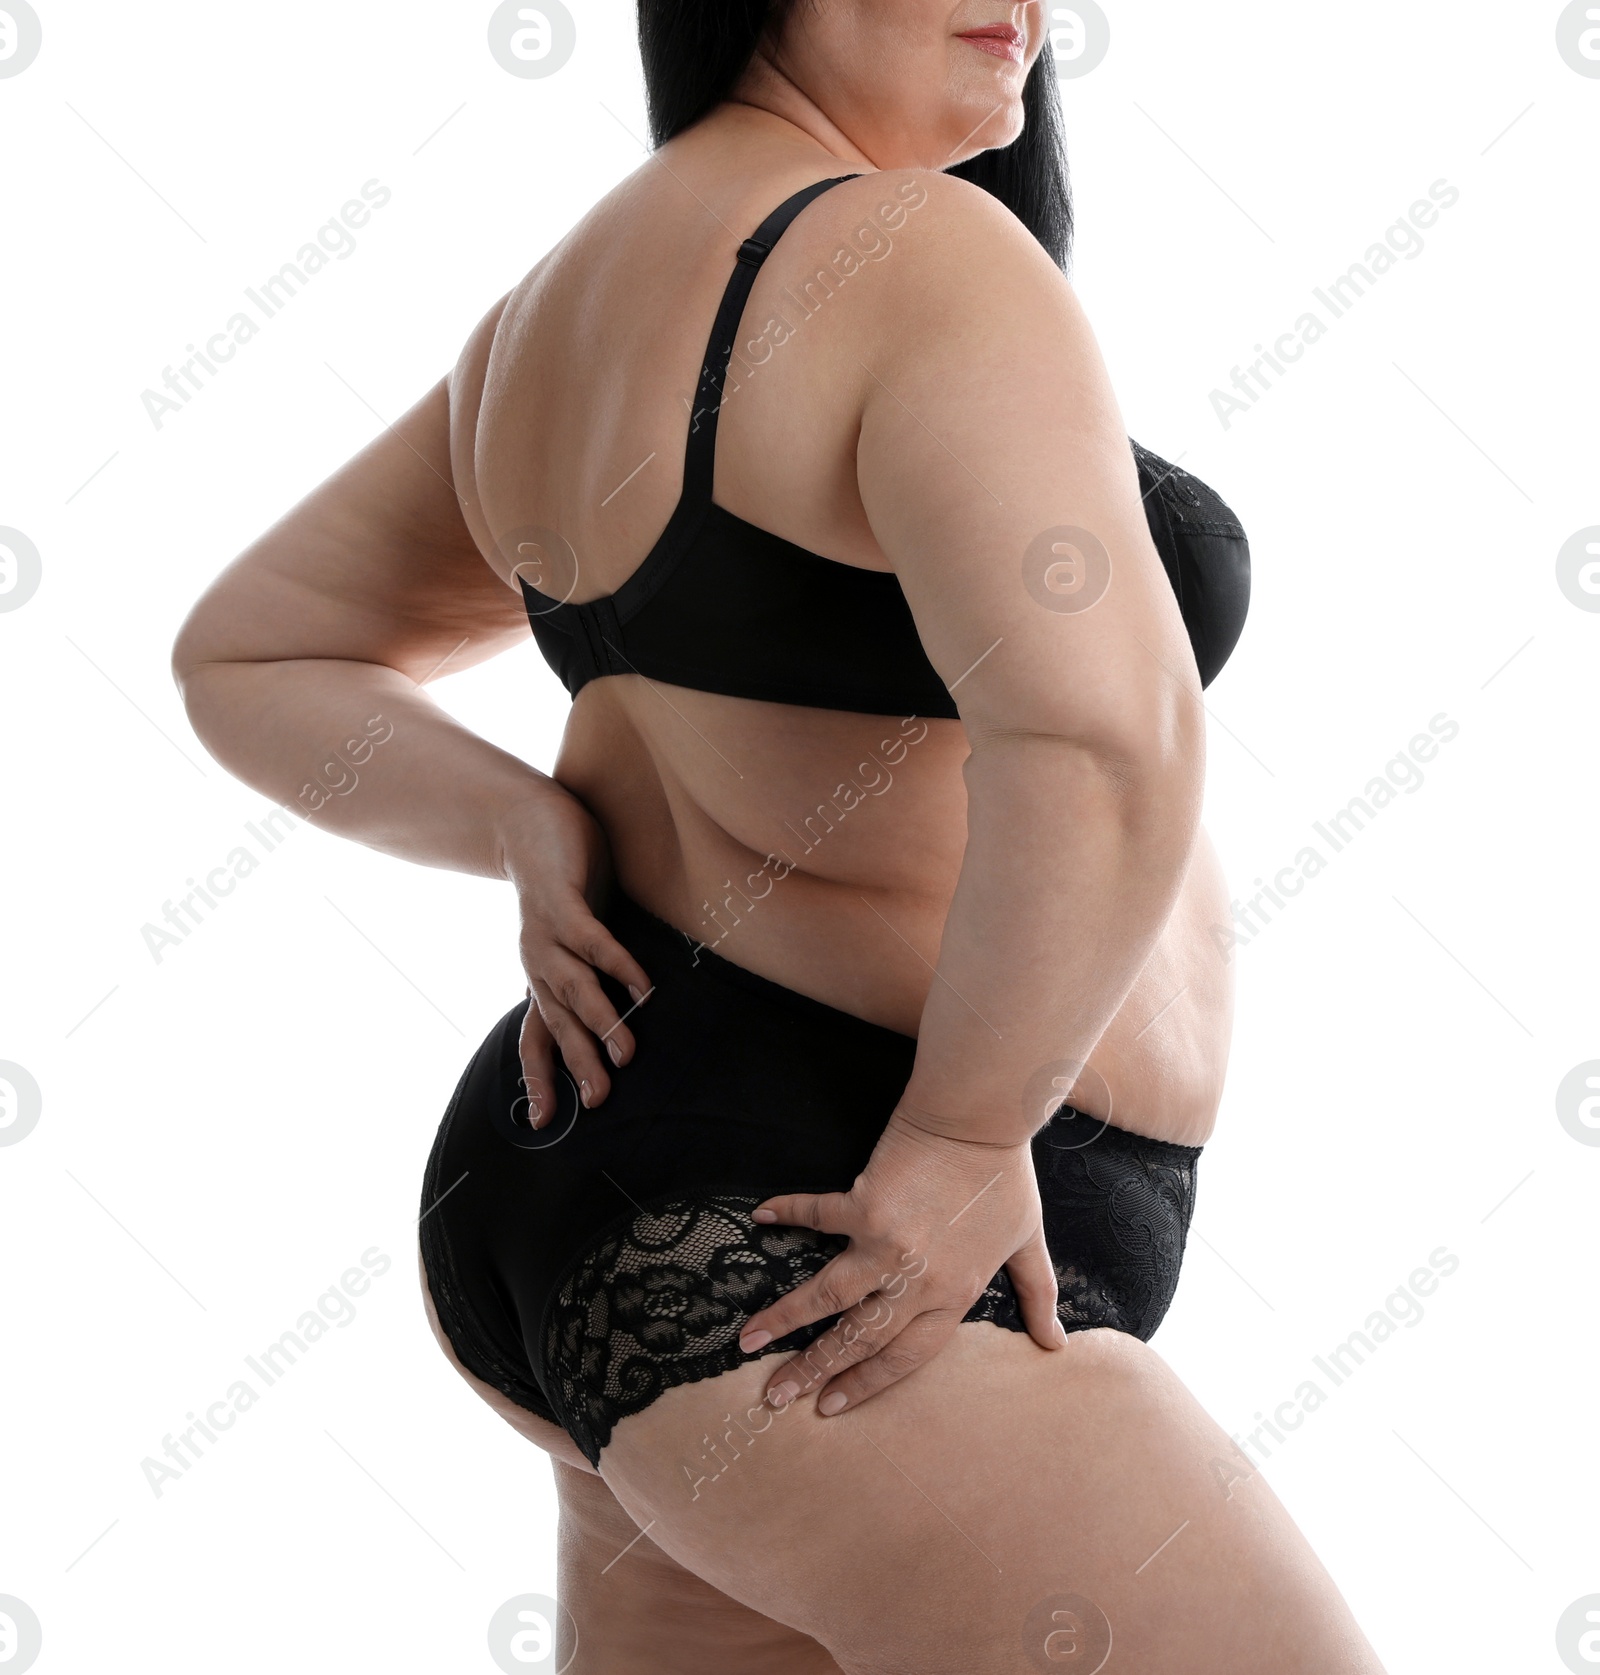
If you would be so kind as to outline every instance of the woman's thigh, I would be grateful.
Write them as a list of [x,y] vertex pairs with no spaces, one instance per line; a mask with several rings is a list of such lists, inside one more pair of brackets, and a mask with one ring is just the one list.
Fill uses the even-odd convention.
[[442,1352],[468,1385],[521,1435],[551,1455],[560,1511],[557,1588],[562,1607],[557,1660],[564,1675],[624,1675],[641,1668],[665,1675],[841,1675],[834,1659],[810,1637],[734,1600],[666,1554],[630,1517],[564,1430],[522,1408],[462,1366],[441,1327],[419,1251],[419,1269],[425,1312]]
[[1382,1675],[1381,1667],[1332,1582],[1275,1496],[1154,1351],[1130,1335],[1097,1329],[1072,1335],[1065,1351],[1043,1352],[1026,1337],[980,1322],[962,1325],[935,1359],[858,1409],[822,1419],[810,1394],[778,1412],[759,1406],[771,1366],[761,1360],[699,1383],[680,1385],[618,1424],[599,1466],[615,1497],[666,1553],[728,1595],[817,1639],[851,1675],[998,1675],[1053,1669],[1138,1671],[1140,1675]]

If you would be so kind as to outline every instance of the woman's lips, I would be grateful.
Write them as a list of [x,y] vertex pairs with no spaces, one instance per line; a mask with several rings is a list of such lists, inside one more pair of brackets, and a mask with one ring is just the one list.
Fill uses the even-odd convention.
[[1011,25],[999,24],[965,32],[958,37],[984,52],[1020,63],[1024,56],[1025,36]]

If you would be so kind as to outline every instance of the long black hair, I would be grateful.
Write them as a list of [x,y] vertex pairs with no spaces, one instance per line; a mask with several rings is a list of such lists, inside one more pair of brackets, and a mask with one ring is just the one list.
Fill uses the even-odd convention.
[[[652,138],[658,147],[697,122],[728,97],[750,63],[764,30],[780,28],[797,0],[638,0],[638,25]],[[1070,256],[1073,220],[1060,97],[1052,52],[1047,41],[1027,80],[1024,93],[1025,129],[1010,146],[988,150],[946,171],[989,191],[1015,214],[1063,270]]]

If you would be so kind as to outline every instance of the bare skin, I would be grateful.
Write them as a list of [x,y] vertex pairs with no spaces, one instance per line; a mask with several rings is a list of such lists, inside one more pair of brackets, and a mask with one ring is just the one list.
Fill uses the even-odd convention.
[[[521,1409],[463,1369],[440,1327],[422,1274],[426,1314],[447,1360],[504,1419],[551,1454],[561,1509],[558,1592],[577,1632],[561,1646],[565,1675],[622,1675],[644,1657],[657,1675],[934,1675],[1097,1667],[1099,1620],[1078,1613],[1089,1633],[1076,1643],[1046,1606],[1072,1594],[1093,1601],[1113,1642],[1105,1669],[1160,1675],[1383,1673],[1337,1592],[1270,1487],[1145,1344],[1111,1331],[1077,1334],[1066,1357],[1039,1358],[1020,1337],[979,1322],[959,1329],[932,1377],[903,1381],[845,1428],[819,1419],[809,1396],[782,1414],[760,1413],[760,1364],[674,1390],[620,1426],[597,1475],[563,1432]],[[1040,1486],[1052,1510],[1047,1518],[1018,1517],[1021,1483]]]
[[668,1555],[642,1531],[565,1432],[521,1408],[464,1368],[439,1323],[419,1251],[419,1275],[427,1320],[447,1360],[483,1400],[522,1435],[550,1453],[560,1508],[557,1589],[569,1619],[560,1626],[577,1643],[562,1645],[563,1675],[598,1675],[644,1667],[663,1675],[726,1671],[747,1675],[835,1675],[840,1666],[816,1640],[733,1598]]
[[[330,829],[410,859],[506,879],[516,887],[532,997],[522,1049],[530,1096],[547,1096],[558,1058],[598,1106],[635,1043],[593,978],[597,968],[646,994],[651,978],[592,915],[608,871],[643,904],[751,970],[920,1039],[916,1070],[869,1167],[849,1194],[774,1197],[772,1217],[847,1233],[850,1249],[746,1325],[775,1335],[843,1308],[846,1320],[804,1364],[770,1356],[668,1394],[619,1424],[595,1474],[565,1435],[468,1381],[556,1463],[564,1517],[562,1597],[581,1625],[574,1675],[658,1669],[1010,1674],[1097,1630],[1032,1618],[1055,1595],[1088,1596],[1116,1638],[1109,1670],[1379,1675],[1378,1663],[1286,1513],[1150,1348],[1118,1333],[1059,1334],[1027,1140],[1044,1115],[1024,1095],[1042,1065],[1087,1065],[1056,1092],[1129,1130],[1194,1144],[1213,1130],[1226,1062],[1232,997],[1207,929],[1226,920],[1226,888],[1198,821],[1204,738],[1193,657],[1145,524],[1123,426],[1087,325],[1060,276],[1006,212],[938,169],[1018,131],[1022,77],[1043,39],[1039,7],[966,0],[817,0],[726,104],[613,192],[479,325],[452,376],[237,561],[194,610],[173,657],[197,732],[234,773],[285,801],[297,799],[318,754],[380,714],[392,731],[351,796],[300,805]],[[670,515],[706,330],[740,238],[798,187],[860,172],[807,209],[759,274],[746,326],[775,314],[841,247],[885,244],[726,400],[714,495],[731,512],[841,563],[895,572],[962,719],[930,721],[876,789],[751,911],[729,894],[896,734],[895,720],[739,700],[617,675],[581,692],[549,779],[457,726],[424,696],[425,683],[526,639],[515,571],[555,599],[608,595],[635,569]],[[1094,530],[1112,556],[1114,585],[1089,613],[1042,610],[1018,583],[1018,560],[1038,533],[1065,524]],[[1000,1266],[1016,1281],[1029,1334],[957,1322]],[[875,1276],[907,1249],[926,1254],[925,1271],[887,1307]],[[961,32],[1003,21],[1027,37],[1016,61],[973,46]],[[637,1587],[619,1587],[614,1555],[642,1528]],[[680,1643],[650,1631],[658,1611],[685,1625]]]

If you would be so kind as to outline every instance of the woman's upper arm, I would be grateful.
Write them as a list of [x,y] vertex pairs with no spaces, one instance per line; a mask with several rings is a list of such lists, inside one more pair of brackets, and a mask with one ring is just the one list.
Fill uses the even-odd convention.
[[1151,538],[1126,431],[1095,342],[1070,286],[1018,221],[980,190],[945,176],[927,181],[933,201],[882,268],[886,278],[866,363],[857,467],[859,491],[873,532],[901,581],[928,656],[952,692],[974,746],[989,736],[1043,735],[1072,740],[1113,759],[1145,761],[1174,749],[1200,691],[1180,613]]
[[180,683],[205,663],[324,659],[361,661],[390,666],[420,682],[481,661],[528,635],[522,600],[487,564],[469,529],[471,484],[458,491],[451,450],[451,389],[475,354],[484,352],[498,309],[475,332],[455,377],[434,385],[410,410],[255,541],[220,574],[190,611],[174,646],[173,668]]

